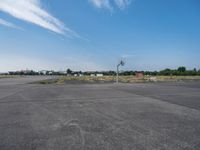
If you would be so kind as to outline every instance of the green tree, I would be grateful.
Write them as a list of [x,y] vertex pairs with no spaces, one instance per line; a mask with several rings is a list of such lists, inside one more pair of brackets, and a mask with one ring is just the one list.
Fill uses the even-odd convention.
[[72,70],[68,68],[67,70],[67,74],[71,75],[72,74]]
[[179,67],[178,70],[180,72],[186,72],[186,67],[182,66],[183,67]]

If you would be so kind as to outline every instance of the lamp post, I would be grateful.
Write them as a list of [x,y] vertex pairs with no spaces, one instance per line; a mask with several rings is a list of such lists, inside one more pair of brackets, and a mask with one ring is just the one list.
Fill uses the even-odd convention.
[[119,64],[117,66],[117,72],[116,83],[119,83],[119,68],[120,66],[124,66],[125,64],[125,62],[121,60]]

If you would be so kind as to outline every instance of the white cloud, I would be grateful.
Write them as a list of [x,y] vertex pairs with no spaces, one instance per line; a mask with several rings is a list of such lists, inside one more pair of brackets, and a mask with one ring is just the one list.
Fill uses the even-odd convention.
[[129,54],[124,54],[120,57],[124,58],[128,58],[135,57],[137,55]]
[[68,33],[68,35],[73,36],[78,36],[75,32],[65,26],[61,21],[54,17],[45,10],[42,7],[40,0],[0,0],[0,11],[7,13],[12,16],[16,18],[27,22],[32,23],[39,26],[59,34],[64,34]]
[[114,5],[121,9],[123,9],[127,6],[130,5],[132,0],[89,0],[93,5],[99,8],[104,8],[108,9],[112,11],[114,7],[113,4],[116,4]]
[[99,8],[106,8],[110,10],[114,9],[113,8],[110,3],[110,0],[89,0],[93,5]]
[[0,25],[6,26],[11,28],[20,29],[21,29],[21,28],[5,20],[0,18]]
[[131,0],[115,0],[116,5],[120,8],[122,9],[129,5],[131,2]]

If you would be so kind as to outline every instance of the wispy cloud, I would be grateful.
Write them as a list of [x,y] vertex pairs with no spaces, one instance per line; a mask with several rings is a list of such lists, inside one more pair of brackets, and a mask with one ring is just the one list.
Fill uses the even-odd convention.
[[0,18],[0,25],[2,25],[8,27],[17,29],[21,29],[21,28],[17,26],[12,23],[9,22],[5,20]]
[[126,6],[130,5],[132,0],[115,0],[116,5],[121,9],[124,9]]
[[4,12],[16,18],[27,22],[32,23],[39,26],[54,32],[60,34],[78,37],[78,34],[73,31],[65,26],[62,22],[53,16],[48,12],[42,8],[42,5],[40,0],[0,0],[0,11]]
[[99,8],[105,8],[110,10],[114,9],[113,8],[110,3],[110,0],[89,0],[93,5]]
[[120,57],[124,58],[128,58],[135,57],[137,55],[131,54],[124,54]]
[[132,0],[89,0],[95,7],[100,8],[104,8],[112,11],[114,8],[115,7],[119,7],[117,8],[123,9],[127,6],[131,4]]

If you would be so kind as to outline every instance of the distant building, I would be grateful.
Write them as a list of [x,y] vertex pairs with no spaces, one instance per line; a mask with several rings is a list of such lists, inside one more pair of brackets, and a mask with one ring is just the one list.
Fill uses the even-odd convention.
[[53,71],[50,71],[46,73],[49,75],[53,75]]
[[103,74],[96,74],[97,77],[103,77]]
[[38,74],[42,75],[46,75],[48,71],[46,70],[42,70],[38,72],[40,73]]
[[58,73],[61,75],[66,75],[67,73],[67,71],[59,71]]
[[142,72],[136,72],[135,74],[136,78],[143,78],[144,77],[144,73]]
[[34,71],[30,70],[26,69],[27,70],[21,70],[20,72],[24,74],[29,74]]
[[96,75],[94,74],[90,74],[91,77],[94,77]]

